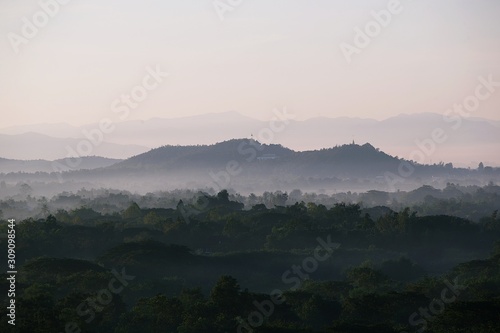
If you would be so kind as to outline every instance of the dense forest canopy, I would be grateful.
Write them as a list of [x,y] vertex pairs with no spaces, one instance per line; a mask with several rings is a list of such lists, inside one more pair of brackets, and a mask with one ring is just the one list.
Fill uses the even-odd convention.
[[[180,191],[150,193],[144,196],[121,191],[97,190],[62,193],[50,199],[32,197],[29,192],[2,201],[3,219],[10,218],[24,209],[32,214],[16,224],[17,263],[19,267],[17,305],[19,316],[14,330],[3,320],[1,329],[19,332],[337,332],[467,332],[491,333],[500,331],[500,226],[498,186],[466,187],[450,184],[441,191],[427,186],[414,191],[390,193],[377,191],[323,195],[298,191],[243,195],[224,190],[218,192]],[[7,223],[1,223],[1,234],[7,234]],[[5,273],[1,283],[8,289]],[[4,318],[8,310],[3,306],[1,311]],[[1,239],[2,248],[6,246],[6,239]]]

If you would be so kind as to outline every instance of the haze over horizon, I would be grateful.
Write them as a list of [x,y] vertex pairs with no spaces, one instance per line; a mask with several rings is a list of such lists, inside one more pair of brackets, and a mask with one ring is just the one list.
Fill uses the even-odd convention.
[[500,333],[500,0],[181,0],[173,1],[151,0],[0,0],[0,209],[0,246],[4,252],[3,292],[0,296],[0,332],[219,333],[393,333],[402,332],[455,333]]
[[[402,113],[432,112],[441,114],[473,93],[480,76],[500,81],[500,27],[497,23],[500,3],[493,1],[474,3],[463,1],[401,1],[401,13],[392,16],[388,25],[348,64],[339,46],[343,43],[353,44],[356,26],[362,28],[373,19],[371,11],[379,12],[387,8],[388,1],[360,1],[355,4],[342,1],[318,1],[313,4],[297,1],[260,1],[244,2],[224,13],[221,21],[213,2],[186,1],[171,3],[148,1],[139,5],[131,0],[105,3],[92,0],[61,5],[57,13],[31,38],[17,46],[18,54],[12,44],[12,34],[23,35],[23,16],[29,20],[42,9],[36,0],[21,2],[4,2],[0,4],[0,33],[6,37],[1,39],[0,70],[0,108],[3,113],[1,127],[51,122],[66,122],[76,126],[97,122],[104,117],[119,119],[112,111],[112,103],[141,83],[148,70],[157,69],[169,74],[140,104],[127,115],[127,120],[144,120],[157,117],[172,118],[233,110],[263,121],[272,118],[272,108],[288,106],[300,121],[312,117],[338,117],[347,116],[383,120]],[[500,120],[500,92],[481,102],[471,116]]]
[[[258,121],[268,121],[273,118],[272,111],[267,119],[263,119],[252,115],[247,115],[235,110],[227,110],[229,111],[210,112],[187,115],[183,115],[169,116],[168,114],[164,116],[159,115],[157,116],[141,119],[119,120],[113,122],[117,124],[124,123],[128,121],[153,121],[157,119],[166,120],[173,120],[188,119],[213,115],[217,116],[236,115]],[[371,120],[379,122],[402,116],[419,116],[431,114],[436,115],[440,115],[440,114],[429,112],[423,112],[407,113],[403,112],[398,114],[390,115],[386,117],[379,118],[358,116],[342,115],[337,116],[321,115],[322,116],[313,115],[295,118],[295,114],[289,113],[294,117],[289,120],[304,121],[321,118],[328,119],[346,119]],[[43,125],[60,125],[77,128],[82,127],[95,125],[96,121],[87,122],[80,124],[74,124],[70,119],[67,121],[47,121],[19,124],[5,126],[0,123],[0,132],[11,131],[22,133],[22,129],[28,128],[32,126]],[[497,119],[485,117],[476,117],[474,116],[469,119],[480,119],[490,121],[495,123],[500,122],[500,119]],[[55,133],[57,137],[60,134]]]
[[[361,0],[356,3],[320,0],[312,4],[299,1],[200,1],[164,2],[150,0],[139,5],[130,0],[104,3],[92,0],[86,2],[46,0],[0,3],[0,31],[6,38],[0,40],[0,47],[7,51],[0,54],[0,96],[0,105],[3,115],[0,125],[0,158],[27,160],[40,159],[52,160],[78,156],[98,155],[109,158],[124,159],[164,145],[186,145],[213,144],[227,140],[253,137],[260,142],[278,144],[299,151],[329,148],[353,142],[368,143],[391,155],[425,164],[452,163],[456,166],[476,168],[481,161],[490,166],[500,166],[500,124],[500,27],[497,23],[500,3],[490,0],[475,4],[464,1],[407,1]],[[285,125],[274,123],[287,118]]]
[[[326,117],[313,117],[306,120],[295,120],[289,110],[274,109],[275,116],[272,121],[260,121],[234,111],[176,118],[155,118],[143,121],[133,120],[120,121],[112,124],[114,129],[109,133],[102,133],[102,137],[96,132],[100,125],[95,123],[77,127],[64,123],[40,124],[0,128],[0,157],[23,160],[41,159],[50,160],[71,157],[68,148],[74,149],[85,140],[102,138],[103,144],[96,144],[90,153],[82,155],[96,155],[111,158],[125,159],[137,154],[165,145],[209,145],[233,139],[252,138],[263,143],[279,144],[296,151],[305,151],[328,148],[354,142],[362,144],[369,143],[389,154],[426,164],[440,163],[452,163],[456,166],[476,168],[481,161],[490,166],[500,166],[500,161],[497,155],[490,153],[500,149],[500,122],[476,117],[461,120],[458,132],[442,115],[429,113],[411,114],[403,114],[380,121],[372,119],[345,117],[330,118]],[[432,132],[442,129],[445,141],[437,143],[432,138]],[[279,118],[290,117],[285,120]]]

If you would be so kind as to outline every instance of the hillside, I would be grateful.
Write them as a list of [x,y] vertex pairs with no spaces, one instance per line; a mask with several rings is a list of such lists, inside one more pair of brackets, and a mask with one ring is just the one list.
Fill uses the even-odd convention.
[[[489,165],[500,166],[500,160],[489,152],[499,150],[500,134],[498,121],[475,117],[463,118],[458,129],[454,128],[455,123],[449,121],[440,113],[420,113],[418,114],[401,114],[382,120],[342,117],[333,118],[323,117],[314,117],[306,120],[288,119],[287,124],[280,133],[275,133],[274,143],[278,143],[297,151],[315,150],[354,140],[358,142],[367,142],[394,156],[408,158],[410,153],[418,147],[417,143],[429,138],[434,129],[441,128],[445,133],[447,138],[432,155],[427,157],[424,163],[451,162],[457,165],[476,167],[481,161]],[[105,143],[100,147],[96,147],[95,155],[117,158],[125,158],[147,151],[147,147],[156,147],[166,144],[178,144],[184,146],[200,144],[211,144],[233,138],[244,137],[254,133],[256,140],[263,129],[269,128],[273,113],[264,121],[251,118],[234,112],[215,113],[179,118],[155,118],[147,120],[130,120],[117,123],[116,129],[105,137]],[[0,156],[19,159],[53,159],[66,157],[65,144],[75,145],[76,138],[82,138],[82,131],[98,128],[99,124],[90,124],[78,127],[74,127],[67,124],[39,124],[35,126],[21,126],[0,129],[0,134],[9,134],[9,136],[0,135]],[[12,142],[23,146],[23,150],[11,151]],[[53,137],[52,140],[33,136],[33,132]],[[41,140],[45,140],[43,149],[33,149]],[[120,143],[122,147],[112,146],[113,143]]]
[[400,162],[399,160],[378,150],[368,143],[363,145],[351,144],[325,149],[301,152],[297,152],[280,145],[269,145],[246,139],[234,139],[211,145],[185,146],[164,146],[130,158],[108,168],[116,171],[125,170],[134,170],[139,173],[143,170],[160,173],[171,172],[195,171],[201,174],[223,170],[229,165],[236,164],[243,169],[240,175],[254,175],[258,177],[265,176],[265,173],[288,173],[301,177],[313,176],[332,177],[336,176],[359,177],[372,177],[381,175],[388,170],[396,170]]
[[[450,164],[442,164],[425,165],[412,163],[385,153],[368,143],[361,145],[355,143],[318,150],[300,152],[278,145],[261,144],[256,141],[247,139],[234,139],[211,145],[181,146],[163,146],[116,163],[109,162],[109,166],[97,169],[81,166],[82,170],[70,171],[59,174],[7,174],[0,179],[9,183],[26,182],[52,183],[50,191],[77,190],[83,187],[89,188],[110,187],[143,192],[178,188],[211,188],[217,190],[230,188],[246,193],[277,189],[290,190],[297,188],[312,191],[322,190],[333,191],[397,190],[411,190],[424,185],[431,185],[437,188],[444,188],[449,181],[464,185],[483,185],[500,180],[499,168],[486,167],[482,170],[455,168]],[[400,170],[406,171],[410,166],[413,172],[402,176]],[[397,177],[397,183],[391,181]]]

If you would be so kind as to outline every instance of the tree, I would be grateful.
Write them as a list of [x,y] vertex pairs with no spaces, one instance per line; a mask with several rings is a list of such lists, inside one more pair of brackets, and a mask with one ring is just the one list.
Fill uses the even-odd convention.
[[289,195],[289,200],[290,198],[291,202],[298,202],[302,200],[302,195],[303,195],[301,190],[299,189],[295,189],[291,191]]
[[44,197],[42,197],[42,198],[38,200],[39,205],[42,216],[47,216],[50,214],[50,210],[48,204],[48,200]]
[[131,312],[122,317],[119,327],[119,331],[126,332],[176,332],[182,321],[184,309],[182,303],[176,298],[170,299],[163,295],[158,295],[154,297],[140,300]]
[[284,192],[278,191],[274,193],[274,205],[277,206],[285,206],[288,199],[288,195],[287,192]]
[[27,196],[32,194],[33,190],[31,186],[25,183],[24,183],[20,185],[20,194],[24,196]]
[[347,279],[355,289],[350,292],[351,296],[359,294],[369,293],[373,293],[380,290],[384,290],[387,286],[389,282],[389,278],[384,274],[379,271],[374,269],[372,264],[369,262],[365,262],[358,267],[352,268],[347,271]]
[[249,228],[240,220],[234,217],[229,217],[222,231],[222,235],[223,235],[230,238],[237,238],[249,232]]
[[227,190],[223,189],[217,194],[217,198],[220,202],[224,203],[229,201],[229,194]]
[[127,219],[133,219],[141,217],[141,210],[137,203],[133,202],[123,213],[123,217]]
[[236,279],[231,276],[224,275],[220,277],[216,284],[213,288],[210,295],[210,299],[222,310],[227,311],[227,313],[233,313],[235,309],[237,309],[239,305],[240,291],[240,287]]
[[159,216],[154,212],[149,212],[144,218],[144,224],[156,227],[160,226],[160,225],[162,221],[161,217]]
[[497,241],[494,246],[493,252],[493,256],[497,256],[500,257],[500,241]]

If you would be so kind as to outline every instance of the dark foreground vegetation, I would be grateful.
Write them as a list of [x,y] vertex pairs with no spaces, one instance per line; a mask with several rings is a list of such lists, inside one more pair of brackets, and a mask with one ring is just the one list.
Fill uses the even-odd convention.
[[[500,217],[495,209],[479,217],[480,201],[470,205],[472,219],[461,217],[468,209],[445,198],[433,200],[427,196],[419,208],[428,214],[416,213],[413,208],[376,206],[361,208],[358,204],[340,202],[327,206],[317,202],[286,203],[289,198],[273,204],[238,202],[224,190],[214,195],[201,195],[193,200],[179,200],[174,208],[157,208],[140,204],[143,199],[126,203],[127,208],[117,212],[109,207],[120,198],[115,193],[100,198],[101,210],[87,206],[66,210],[47,211],[47,216],[19,221],[16,227],[17,282],[16,297],[16,326],[7,324],[7,291],[2,293],[0,332],[179,332],[294,332],[381,333],[418,332],[441,333],[500,333]],[[468,199],[484,198],[484,207],[500,207],[496,194],[486,195],[484,190]],[[365,200],[388,202],[384,194],[373,192]],[[7,275],[1,275],[2,290],[9,290]],[[7,235],[7,221],[2,221],[0,234]],[[4,237],[0,242],[3,249],[8,248]],[[453,216],[453,204],[461,214]],[[444,215],[437,215],[440,206]]]

